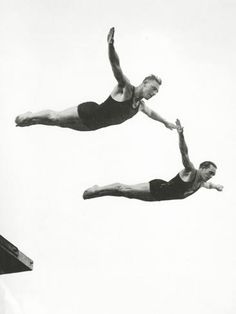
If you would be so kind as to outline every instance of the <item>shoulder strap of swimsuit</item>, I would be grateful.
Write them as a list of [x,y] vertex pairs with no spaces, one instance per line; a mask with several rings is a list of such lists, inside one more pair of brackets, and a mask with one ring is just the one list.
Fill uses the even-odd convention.
[[[195,174],[194,178],[192,182],[194,182],[195,181],[197,176],[197,172],[198,172],[196,168],[195,170]],[[196,191],[201,187],[201,183],[196,190],[194,191]]]
[[194,180],[196,179],[197,173],[197,169],[195,169],[195,173]]
[[[134,100],[135,92],[135,88],[136,87],[132,86],[132,98],[131,96],[132,102]],[[138,101],[138,105],[134,107],[133,108],[133,104],[132,107],[133,109],[138,110],[139,110],[139,108],[141,103],[142,102]]]
[[136,87],[132,86],[132,98],[131,96],[132,100],[134,98],[135,88]]

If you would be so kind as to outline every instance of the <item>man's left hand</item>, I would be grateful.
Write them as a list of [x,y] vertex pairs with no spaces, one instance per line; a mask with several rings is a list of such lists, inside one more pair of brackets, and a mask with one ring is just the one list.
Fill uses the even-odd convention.
[[116,28],[112,27],[109,32],[107,38],[107,39],[108,44],[113,44],[114,42],[114,35],[115,29]]
[[223,188],[225,188],[221,185],[216,185],[216,190],[219,191],[223,191]]
[[176,119],[176,128],[178,133],[181,134],[183,133],[183,128],[181,124],[179,119]]

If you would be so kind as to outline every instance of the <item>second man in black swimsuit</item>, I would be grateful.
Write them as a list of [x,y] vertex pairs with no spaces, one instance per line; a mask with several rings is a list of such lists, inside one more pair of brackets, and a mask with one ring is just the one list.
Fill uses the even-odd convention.
[[202,162],[197,170],[189,159],[188,150],[183,133],[183,129],[178,118],[176,121],[176,126],[179,137],[179,146],[184,167],[175,177],[168,182],[160,179],[155,179],[149,182],[132,185],[128,185],[120,183],[116,183],[101,187],[96,185],[88,189],[84,192],[83,197],[85,199],[95,198],[103,196],[118,196],[146,201],[158,201],[179,199],[183,199],[195,193],[202,187],[209,189],[215,189],[218,191],[222,191],[224,186],[212,183],[213,182],[206,182],[215,175],[217,167],[213,162],[209,161]]
[[88,102],[60,111],[46,110],[35,113],[29,112],[17,116],[15,120],[17,126],[23,127],[38,124],[56,126],[73,129],[79,131],[87,131],[96,130],[108,126],[120,124],[134,116],[139,111],[141,111],[151,118],[162,123],[171,130],[175,128],[175,124],[168,122],[152,109],[148,108],[142,99],[149,99],[158,93],[159,88],[161,84],[161,79],[153,75],[147,76],[139,86],[134,87],[123,73],[120,66],[119,58],[114,47],[114,28],[111,28],[107,36],[109,58],[114,75],[118,83],[106,101],[99,105],[94,102]]

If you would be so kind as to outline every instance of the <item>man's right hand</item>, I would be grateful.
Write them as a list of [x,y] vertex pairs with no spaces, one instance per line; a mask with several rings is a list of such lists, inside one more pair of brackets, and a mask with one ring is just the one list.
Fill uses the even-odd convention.
[[221,191],[219,192],[223,191],[223,188],[225,188],[221,185],[216,185],[215,187],[217,191]]
[[113,26],[109,31],[107,38],[107,39],[108,44],[113,44],[114,42],[114,35],[115,29]]
[[183,129],[184,129],[181,124],[179,119],[177,119],[176,122],[176,127],[177,131],[179,134],[183,134]]

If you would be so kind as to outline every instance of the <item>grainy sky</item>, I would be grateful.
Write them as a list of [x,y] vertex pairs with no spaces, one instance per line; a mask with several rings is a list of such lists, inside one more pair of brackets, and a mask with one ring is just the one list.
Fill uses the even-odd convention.
[[[0,5],[0,125],[1,138],[0,215],[0,233],[36,262],[34,272],[0,276],[0,314],[121,314],[158,314],[233,314],[236,310],[236,270],[235,227],[236,222],[234,190],[235,172],[235,142],[236,20],[236,5],[234,0],[189,1],[151,0],[142,1],[104,1],[1,0]],[[146,103],[170,121],[179,118],[184,126],[191,160],[197,166],[203,160],[213,160],[219,167],[213,182],[224,184],[225,190],[221,193],[202,189],[187,200],[153,203],[108,197],[86,201],[82,199],[82,192],[91,185],[117,182],[140,183],[156,178],[171,179],[182,167],[176,132],[171,131],[140,113],[124,124],[88,133],[43,126],[16,128],[14,124],[15,116],[26,111],[36,111],[49,108],[59,110],[90,100],[103,102],[116,84],[108,61],[106,39],[107,34],[111,26],[116,27],[115,42],[123,71],[135,86],[147,75],[153,73],[161,76],[163,83],[157,96]]]

